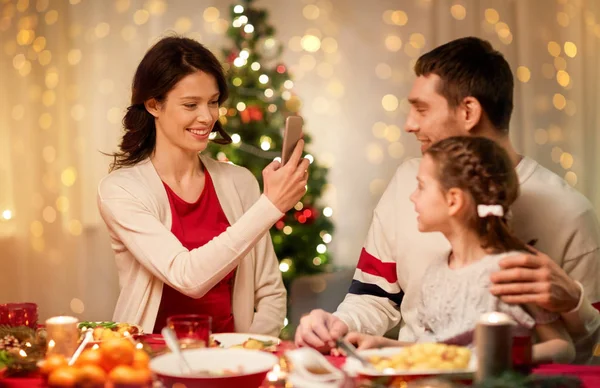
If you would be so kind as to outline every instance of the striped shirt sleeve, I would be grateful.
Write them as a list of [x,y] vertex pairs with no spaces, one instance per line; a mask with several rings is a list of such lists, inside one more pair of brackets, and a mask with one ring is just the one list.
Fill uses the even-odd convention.
[[361,252],[358,264],[348,293],[359,295],[370,295],[387,299],[392,302],[398,307],[401,303],[404,294],[400,288],[398,282],[395,262],[383,262],[363,248]]

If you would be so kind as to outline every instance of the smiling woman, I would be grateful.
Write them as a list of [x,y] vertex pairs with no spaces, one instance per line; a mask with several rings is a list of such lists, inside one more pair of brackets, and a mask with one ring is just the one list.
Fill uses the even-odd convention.
[[[304,194],[307,177],[308,160],[301,158],[303,142],[299,142],[289,163],[283,166],[274,161],[263,170],[265,188],[262,196],[257,181],[247,169],[230,164],[217,162],[201,154],[210,140],[220,144],[230,143],[231,139],[218,121],[220,104],[227,98],[227,87],[221,65],[212,53],[199,43],[188,38],[168,37],[161,40],[146,53],[134,76],[131,104],[123,121],[125,129],[119,151],[113,155],[112,172],[99,183],[98,196],[99,211],[108,227],[118,267],[121,289],[113,320],[140,325],[145,332],[160,332],[169,316],[180,314],[202,314],[212,316],[212,332],[241,332],[278,335],[285,318],[286,294],[268,231]],[[218,136],[211,140],[210,132],[216,132]]]
[[[172,142],[185,134],[175,135],[178,130],[187,129],[186,125],[200,128],[200,119],[204,128],[218,133],[221,137],[213,141],[220,144],[229,144],[231,139],[218,120],[218,106],[228,98],[227,86],[221,65],[211,52],[199,43],[190,39],[166,37],[149,50],[138,67],[133,82],[131,103],[123,121],[126,131],[122,139],[119,152],[113,155],[115,159],[110,169],[133,165],[150,156],[161,137]],[[202,151],[206,144],[195,151]]]

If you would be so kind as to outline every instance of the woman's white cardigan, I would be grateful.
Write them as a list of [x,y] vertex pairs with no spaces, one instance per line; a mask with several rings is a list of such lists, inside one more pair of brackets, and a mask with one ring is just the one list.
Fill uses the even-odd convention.
[[101,215],[108,228],[116,260],[121,291],[116,305],[113,320],[137,324],[147,333],[152,332],[160,303],[164,283],[192,298],[200,298],[237,266],[233,291],[233,312],[236,331],[274,335],[278,335],[283,325],[286,313],[286,295],[269,232],[270,227],[284,215],[260,191],[257,180],[247,169],[227,163],[218,162],[205,156],[199,158],[211,175],[219,201],[231,226],[226,231],[203,246],[192,250],[187,250],[171,232],[172,215],[165,188],[152,163],[147,159],[133,166],[115,170],[100,182],[98,190],[98,204]]

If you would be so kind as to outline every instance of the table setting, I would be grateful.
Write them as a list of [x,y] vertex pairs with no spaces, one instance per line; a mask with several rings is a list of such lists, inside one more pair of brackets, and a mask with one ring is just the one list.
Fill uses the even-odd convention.
[[473,386],[482,388],[507,386],[524,387],[574,387],[591,388],[600,386],[600,367],[552,364],[530,366],[528,371],[515,354],[524,350],[514,345],[509,332],[496,325],[479,325],[475,332],[476,347],[469,347],[445,343],[415,344],[409,346],[359,350],[343,339],[338,340],[339,355],[322,354],[313,348],[298,348],[291,341],[269,336],[250,333],[211,333],[210,317],[198,315],[172,316],[160,334],[144,333],[140,327],[127,323],[106,321],[96,322],[80,322],[77,318],[64,316],[51,317],[41,323],[37,322],[37,305],[22,304],[0,304],[0,387],[130,387],[165,387],[182,388],[199,387],[220,388],[239,387],[260,388],[293,387],[320,388],[374,387],[432,388]]

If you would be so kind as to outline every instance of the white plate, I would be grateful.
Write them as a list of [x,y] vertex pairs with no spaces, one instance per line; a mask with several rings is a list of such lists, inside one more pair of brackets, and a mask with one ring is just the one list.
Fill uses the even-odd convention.
[[222,348],[229,348],[233,346],[242,345],[246,341],[251,338],[264,342],[271,341],[278,345],[280,344],[281,340],[278,338],[272,336],[255,334],[245,333],[218,333],[216,334],[212,334],[212,337],[220,343]]
[[[421,370],[423,371],[413,370],[408,371],[406,370],[380,371],[372,370],[372,371],[365,369],[359,361],[351,357],[348,357],[343,367],[346,372],[352,376],[356,376],[359,374],[367,376],[379,377],[386,376],[442,376],[454,379],[471,379],[477,368],[477,358],[472,350],[469,364],[466,369],[450,370]],[[388,357],[398,354],[404,347],[388,347],[386,348],[361,350],[357,353],[366,358],[373,356]]]

